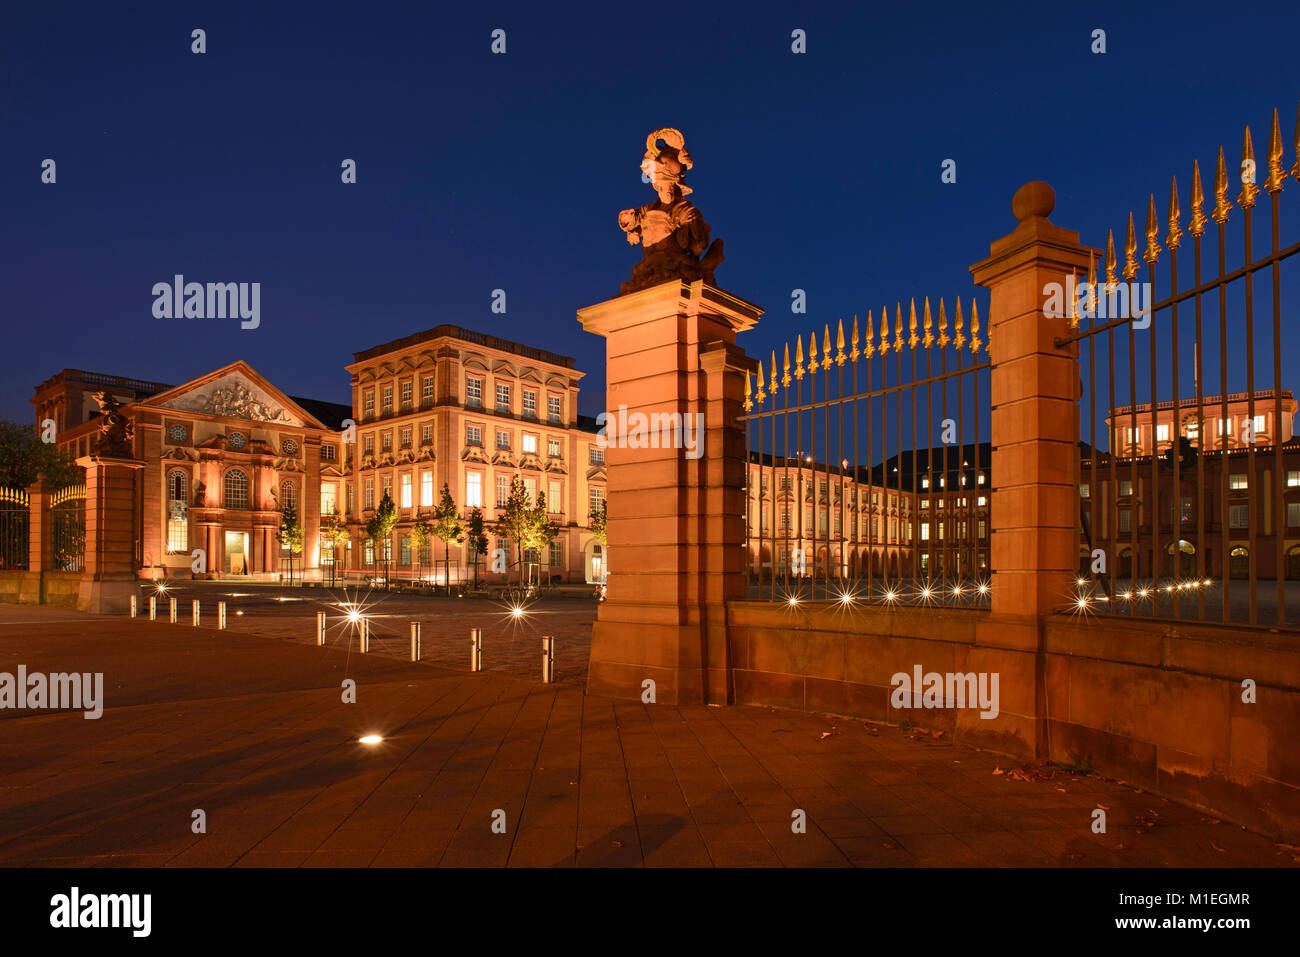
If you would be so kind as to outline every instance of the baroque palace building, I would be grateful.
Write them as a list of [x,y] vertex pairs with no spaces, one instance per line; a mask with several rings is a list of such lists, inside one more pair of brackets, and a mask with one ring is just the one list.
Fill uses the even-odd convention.
[[[595,420],[576,413],[580,373],[572,358],[446,325],[353,354],[351,405],[287,396],[242,360],[179,386],[79,370],[64,370],[35,388],[36,424],[53,421],[57,446],[75,456],[88,454],[99,426],[98,390],[114,398],[134,425],[133,454],[146,464],[137,481],[136,561],[141,578],[240,576],[275,581],[288,572],[287,554],[276,539],[284,506],[293,504],[304,533],[303,553],[293,559],[293,574],[307,580],[372,576],[383,561],[366,538],[365,526],[385,492],[398,508],[388,552],[390,578],[458,581],[473,577],[466,548],[450,545],[450,573],[444,567],[441,541],[420,551],[411,545],[410,527],[437,506],[445,482],[464,520],[477,507],[489,525],[489,549],[505,548],[512,568],[494,574],[489,559],[478,556],[478,579],[497,583],[518,572],[510,545],[490,532],[517,473],[532,496],[544,495],[551,520],[561,529],[546,555],[526,555],[544,582],[597,582],[603,578],[605,557],[588,521],[605,499],[605,465]],[[335,514],[349,538],[337,551],[320,530]]]

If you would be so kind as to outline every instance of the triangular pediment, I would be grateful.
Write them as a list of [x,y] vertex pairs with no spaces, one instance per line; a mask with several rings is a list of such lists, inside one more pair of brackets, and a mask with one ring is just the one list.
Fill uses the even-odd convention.
[[137,403],[144,407],[162,408],[292,427],[324,429],[322,424],[241,360],[206,375]]

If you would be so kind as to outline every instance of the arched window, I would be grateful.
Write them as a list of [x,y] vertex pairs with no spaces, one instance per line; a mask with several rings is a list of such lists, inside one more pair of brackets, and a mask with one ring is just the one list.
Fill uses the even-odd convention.
[[1249,577],[1250,561],[1248,549],[1243,546],[1236,546],[1231,548],[1229,556],[1229,576],[1234,579],[1245,579]]
[[249,509],[249,483],[247,474],[240,469],[232,468],[226,472],[224,480],[224,495],[223,499],[224,507],[228,509]]
[[188,473],[181,469],[173,469],[167,473],[166,481],[167,493],[167,552],[174,554],[188,552],[188,516],[189,478]]
[[282,510],[292,507],[296,513],[298,507],[298,491],[296,483],[291,480],[284,480],[281,484],[280,506]]

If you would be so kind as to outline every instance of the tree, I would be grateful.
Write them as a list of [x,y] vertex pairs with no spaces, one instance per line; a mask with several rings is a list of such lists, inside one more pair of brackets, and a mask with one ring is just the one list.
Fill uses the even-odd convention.
[[589,529],[597,543],[604,548],[607,544],[607,513],[605,500],[601,498],[598,508],[589,514]]
[[56,448],[54,444],[44,442],[34,426],[0,420],[0,486],[24,490],[36,480],[38,473],[43,473],[50,484],[57,488],[83,481],[84,471],[76,465],[72,455]]
[[277,541],[285,551],[289,552],[289,581],[293,582],[293,556],[302,552],[304,544],[304,532],[299,522],[294,504],[289,503],[281,510],[281,524],[275,535]]
[[451,495],[448,484],[444,483],[439,504],[434,512],[433,536],[445,542],[444,561],[449,596],[450,588],[449,547],[453,541],[459,544],[463,537],[464,529],[459,517],[456,505]]
[[397,521],[396,507],[387,491],[385,491],[377,507],[365,527],[367,537],[375,550],[382,548],[384,564],[384,585],[388,585],[389,561],[391,557],[389,546],[390,538]]
[[430,544],[434,536],[434,529],[425,516],[418,516],[409,533],[411,546],[416,549],[416,563],[422,575],[423,565],[423,549]]
[[322,547],[328,547],[331,555],[330,572],[330,584],[333,585],[340,560],[346,549],[346,545],[350,536],[336,507],[331,513],[322,517],[320,531]]
[[475,589],[478,585],[478,557],[487,553],[489,544],[485,520],[481,509],[475,507],[468,516],[467,544],[474,570],[474,579]]
[[517,473],[512,481],[509,495],[501,517],[495,524],[498,533],[515,543],[520,574],[520,586],[524,587],[524,553],[529,550],[540,551],[549,547],[550,542],[559,534],[559,528],[550,521],[546,511],[545,494],[538,493],[536,504],[532,502],[522,479]]

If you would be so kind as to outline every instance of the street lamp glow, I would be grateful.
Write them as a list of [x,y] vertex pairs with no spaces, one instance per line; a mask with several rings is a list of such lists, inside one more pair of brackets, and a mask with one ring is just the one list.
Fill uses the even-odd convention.
[[524,613],[524,609],[520,606],[514,606],[511,610],[511,615],[516,619],[521,617]]
[[375,734],[368,735],[365,735],[358,739],[361,744],[374,745],[382,742],[383,740],[382,736]]
[[350,622],[355,623],[361,619],[361,612],[357,609],[353,608],[347,612],[347,617]]

